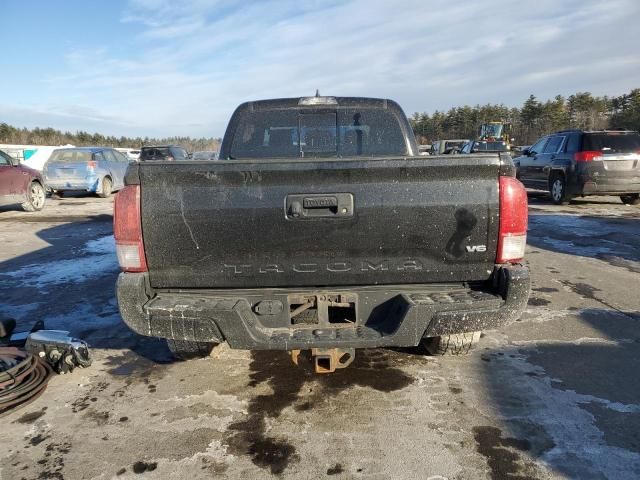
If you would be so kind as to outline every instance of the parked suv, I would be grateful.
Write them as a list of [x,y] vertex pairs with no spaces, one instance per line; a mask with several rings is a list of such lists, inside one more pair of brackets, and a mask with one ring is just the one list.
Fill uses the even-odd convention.
[[60,197],[65,191],[83,191],[95,193],[102,198],[106,198],[123,187],[124,183],[124,176],[130,161],[127,156],[111,148],[95,147],[83,147],[79,148],[63,148],[55,150],[51,155],[44,167],[43,172],[47,186]]
[[180,160],[188,160],[189,158],[187,151],[183,147],[172,145],[165,146],[147,146],[142,148],[139,157],[140,161],[150,161],[165,160],[169,161]]
[[0,205],[4,206],[19,203],[25,211],[31,212],[41,210],[45,204],[45,184],[42,175],[37,171],[24,165],[19,164],[18,160],[12,157],[0,150]]
[[554,204],[568,204],[573,197],[592,195],[618,195],[624,203],[636,205],[640,204],[640,134],[634,131],[620,130],[587,131],[579,130],[565,130],[543,137],[530,147],[524,149],[521,156],[515,159],[518,177],[526,187],[549,190]]

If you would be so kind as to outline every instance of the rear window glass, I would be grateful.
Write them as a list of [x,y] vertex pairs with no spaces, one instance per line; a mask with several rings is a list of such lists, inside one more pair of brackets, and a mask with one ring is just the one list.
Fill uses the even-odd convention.
[[107,150],[103,152],[103,154],[107,161],[113,162],[117,161],[117,159],[112,151]]
[[114,156],[115,154],[116,160],[117,161],[122,162],[126,162],[128,163],[130,161],[128,156],[121,152],[113,150],[112,152]]
[[183,160],[188,159],[188,155],[185,149],[178,147],[171,147],[172,155],[173,156],[175,160]]
[[473,152],[502,152],[507,151],[507,146],[505,142],[476,142],[473,146]]
[[445,150],[450,150],[454,148],[458,148],[458,149],[462,148],[465,144],[467,142],[463,141],[447,141],[445,144]]
[[608,133],[592,133],[584,135],[583,144],[583,150],[590,151],[600,151],[614,153],[628,153],[640,151],[640,134],[619,134],[610,132]]
[[294,109],[245,112],[241,116],[231,144],[230,153],[231,158],[316,157],[405,155],[408,149],[398,121],[392,112],[380,109],[355,109],[305,113]]
[[82,150],[55,150],[51,155],[48,161],[51,162],[84,162],[89,161],[93,158],[91,152]]
[[211,151],[200,151],[198,152],[194,152],[193,155],[193,159],[196,160],[215,160],[217,155],[217,152]]
[[580,135],[576,134],[572,134],[574,135],[570,135],[568,140],[566,143],[565,151],[570,153],[579,151],[580,145]]
[[11,163],[10,160],[9,155],[5,154],[4,152],[0,151],[0,165],[8,165]]
[[164,160],[170,154],[168,147],[161,148],[157,148],[144,148],[141,150],[140,157],[141,160]]

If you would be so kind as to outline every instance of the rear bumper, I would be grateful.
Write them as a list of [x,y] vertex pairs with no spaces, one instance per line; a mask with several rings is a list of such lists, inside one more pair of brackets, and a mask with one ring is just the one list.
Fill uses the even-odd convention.
[[579,172],[575,177],[576,180],[574,184],[569,186],[572,194],[579,195],[616,195],[634,193],[640,193],[640,176],[635,172],[618,172],[592,171],[586,168],[583,172]]
[[[348,348],[367,348],[387,346],[417,346],[422,338],[457,333],[493,329],[506,325],[518,319],[526,307],[530,289],[529,269],[522,266],[509,266],[496,270],[493,288],[473,288],[460,285],[410,285],[340,289],[340,293],[347,291],[358,298],[356,325],[291,327],[286,302],[287,294],[336,293],[330,288],[320,290],[308,289],[291,290],[269,289],[249,290],[150,292],[147,274],[121,273],[117,282],[117,295],[122,318],[131,329],[141,335],[204,342],[228,342],[232,348],[253,350],[268,349],[282,350],[343,347]],[[259,314],[256,305],[265,300],[284,303],[284,309],[273,314]]]
[[47,180],[47,187],[53,190],[76,191],[85,191],[95,193],[102,193],[97,190],[101,189],[101,183],[97,177],[88,177],[87,179],[77,180],[67,180],[69,181],[55,179]]
[[596,195],[598,194],[602,195],[613,194],[617,195],[621,194],[640,193],[640,182],[635,182],[623,179],[600,179],[597,181],[588,181],[583,184],[581,193],[584,195]]

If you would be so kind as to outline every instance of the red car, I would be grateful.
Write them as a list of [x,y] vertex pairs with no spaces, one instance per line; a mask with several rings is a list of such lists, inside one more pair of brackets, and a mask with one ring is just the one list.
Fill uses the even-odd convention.
[[17,160],[0,150],[0,205],[7,205],[20,203],[23,209],[30,212],[40,210],[44,207],[46,198],[43,177],[38,171],[20,164]]

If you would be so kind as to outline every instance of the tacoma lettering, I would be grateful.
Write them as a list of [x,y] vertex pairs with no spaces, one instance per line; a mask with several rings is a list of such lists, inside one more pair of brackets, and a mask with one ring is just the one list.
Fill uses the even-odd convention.
[[356,264],[348,261],[336,261],[324,264],[316,263],[295,263],[290,265],[282,264],[269,264],[261,265],[239,264],[224,264],[224,269],[229,273],[236,275],[248,275],[253,273],[266,274],[275,274],[284,273],[290,271],[297,273],[316,273],[324,271],[333,273],[362,272],[415,271],[420,271],[424,269],[421,260],[408,259],[395,263],[390,260],[381,260],[376,262],[367,260],[363,260]]

